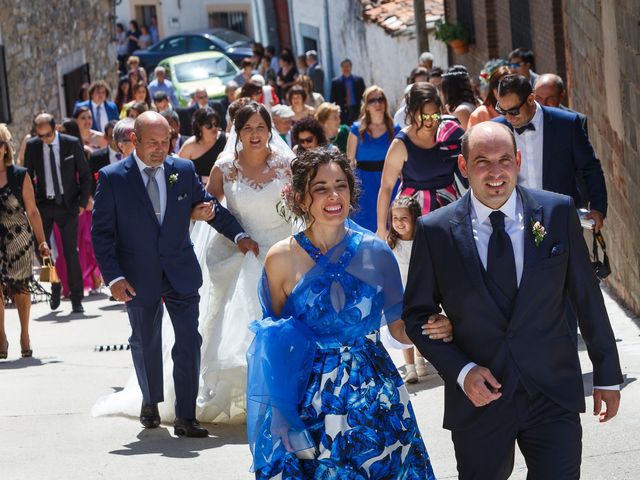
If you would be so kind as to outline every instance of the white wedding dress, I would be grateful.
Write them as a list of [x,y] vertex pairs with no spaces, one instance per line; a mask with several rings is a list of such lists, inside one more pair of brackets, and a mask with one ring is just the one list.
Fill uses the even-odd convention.
[[[259,257],[250,252],[243,256],[235,244],[203,222],[197,222],[191,234],[195,251],[203,273],[203,285],[200,290],[200,332],[203,337],[200,383],[196,413],[198,420],[206,422],[241,423],[245,421],[246,403],[246,362],[245,355],[253,337],[248,327],[251,321],[261,318],[262,314],[257,292],[266,253],[277,242],[291,235],[295,229],[277,211],[283,186],[290,182],[290,168],[291,152],[275,150],[271,155],[264,175],[269,179],[261,184],[245,177],[232,152],[223,153],[216,163],[223,173],[223,184],[226,206],[246,231],[259,245]],[[124,390],[100,398],[91,411],[94,416],[111,415],[139,416],[142,397],[134,371]],[[162,328],[164,383],[164,401],[158,405],[163,422],[172,421],[175,416],[174,407],[175,397],[172,373],[171,349],[174,342],[174,332],[168,315],[165,311]]]

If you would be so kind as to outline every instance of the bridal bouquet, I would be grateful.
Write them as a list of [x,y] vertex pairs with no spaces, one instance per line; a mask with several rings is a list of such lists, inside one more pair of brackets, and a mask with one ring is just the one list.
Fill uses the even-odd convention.
[[289,182],[281,189],[281,200],[276,205],[276,210],[281,217],[288,223],[293,225],[300,224],[305,224],[302,218],[293,212],[291,207],[295,201],[292,186]]

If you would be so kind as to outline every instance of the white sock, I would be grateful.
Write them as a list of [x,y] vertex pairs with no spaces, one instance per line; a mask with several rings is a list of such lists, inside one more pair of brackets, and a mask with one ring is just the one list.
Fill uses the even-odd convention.
[[416,367],[415,364],[406,364],[405,366],[407,374],[408,373],[411,371],[416,371]]

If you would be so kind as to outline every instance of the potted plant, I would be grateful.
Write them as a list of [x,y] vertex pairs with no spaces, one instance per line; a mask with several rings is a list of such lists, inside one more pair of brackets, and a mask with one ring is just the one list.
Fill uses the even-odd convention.
[[443,22],[441,19],[435,22],[435,28],[434,37],[439,40],[450,45],[455,54],[463,54],[468,52],[469,48],[468,44],[469,38],[467,31],[463,26],[457,23],[453,23]]

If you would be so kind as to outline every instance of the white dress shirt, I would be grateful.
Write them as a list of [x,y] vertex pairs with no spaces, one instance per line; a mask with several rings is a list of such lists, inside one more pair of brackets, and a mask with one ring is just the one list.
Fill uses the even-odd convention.
[[[160,206],[160,224],[162,224],[166,209],[167,199],[167,192],[166,181],[164,173],[164,163],[157,168],[161,169],[154,174],[159,188]],[[145,188],[145,190],[149,181],[149,177],[144,170],[144,169],[149,167],[138,157],[136,152],[134,149],[133,155],[140,171]]]
[[[521,198],[514,189],[508,200],[498,210],[505,214],[505,231],[510,237],[514,253],[518,287],[520,284],[523,272],[524,256],[524,210]],[[487,265],[489,240],[492,232],[492,228],[489,216],[494,210],[481,203],[475,196],[472,189],[471,194],[471,209],[470,213],[472,225],[472,229],[476,247],[483,266],[486,271]],[[477,365],[473,361],[462,368],[457,378],[457,382],[464,391],[464,381],[469,371]],[[594,388],[606,390],[619,390],[619,385],[606,387],[594,386]]]
[[99,104],[94,103],[96,102],[91,101],[92,110],[93,114],[96,118],[95,117],[97,127],[99,132],[104,132],[104,127],[109,121],[107,113],[105,107],[105,103]]
[[517,148],[520,150],[522,161],[520,172],[518,178],[518,184],[528,188],[539,189],[543,189],[543,142],[544,128],[543,113],[539,104],[535,102],[536,111],[530,123],[535,127],[535,130],[526,130],[519,135],[514,129],[514,134]]
[[114,150],[109,146],[108,145],[109,159],[109,163],[112,164],[122,160],[122,155],[118,152]]
[[[45,178],[46,194],[47,198],[51,199],[55,198],[55,193],[53,181],[53,177],[50,162],[50,148],[48,144],[43,141],[43,158]],[[61,171],[61,163],[60,142],[59,133],[55,132],[55,137],[51,145],[53,148],[55,164],[57,169],[58,182],[61,194],[64,194]]]

